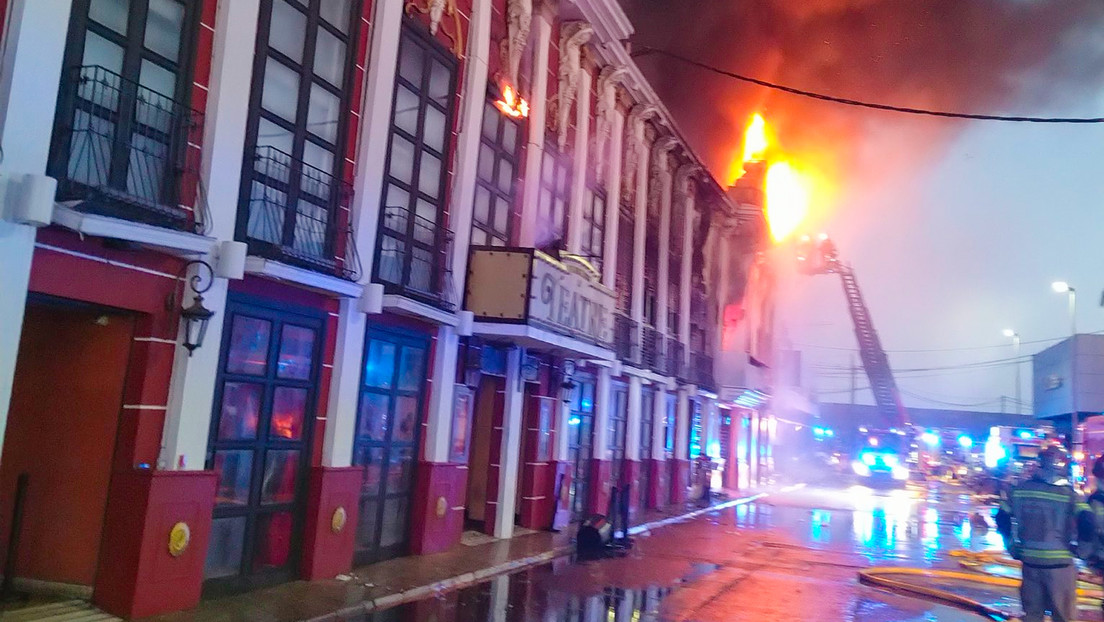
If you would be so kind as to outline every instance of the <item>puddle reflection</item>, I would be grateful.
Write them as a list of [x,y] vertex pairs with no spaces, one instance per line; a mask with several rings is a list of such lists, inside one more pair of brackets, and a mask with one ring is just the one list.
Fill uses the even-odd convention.
[[673,591],[671,587],[651,587],[636,589],[608,587],[595,594],[566,593],[551,588],[544,583],[556,573],[552,564],[526,570],[453,592],[440,594],[436,597],[371,614],[366,620],[373,622],[498,622],[502,621],[551,622],[658,622],[661,601]]

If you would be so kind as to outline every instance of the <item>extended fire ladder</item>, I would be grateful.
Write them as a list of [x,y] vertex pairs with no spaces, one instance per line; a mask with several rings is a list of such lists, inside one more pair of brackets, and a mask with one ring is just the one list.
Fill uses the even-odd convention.
[[806,247],[798,256],[803,271],[809,274],[835,273],[840,275],[859,348],[860,357],[871,388],[878,413],[889,426],[903,429],[909,425],[908,413],[904,407],[887,357],[872,321],[852,268],[840,260],[834,243],[822,236],[815,244],[815,248],[810,249],[806,246],[811,244],[806,238],[801,241]]

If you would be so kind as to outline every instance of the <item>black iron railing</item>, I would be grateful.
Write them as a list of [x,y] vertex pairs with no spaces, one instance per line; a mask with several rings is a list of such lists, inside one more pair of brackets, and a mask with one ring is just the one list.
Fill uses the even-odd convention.
[[691,352],[691,378],[692,382],[702,388],[709,390],[715,390],[713,358],[702,353]]
[[638,324],[629,317],[621,313],[615,313],[614,318],[614,333],[615,353],[620,360],[633,363],[638,362],[639,358],[638,335]]
[[50,174],[59,180],[57,195],[59,201],[73,201],[74,209],[183,231],[204,232],[208,221],[206,199],[199,178],[200,151],[198,146],[203,129],[203,115],[180,102],[99,66],[81,66],[68,70],[62,83],[57,122],[50,158]]
[[681,380],[686,380],[685,348],[684,344],[675,337],[671,336],[666,339],[666,374]]
[[359,278],[361,268],[352,229],[347,218],[348,212],[340,208],[349,208],[353,187],[322,170],[305,163],[280,150],[267,146],[257,148],[251,159],[252,184],[240,222],[250,253],[300,267],[354,281]]
[[404,207],[388,206],[383,211],[376,267],[377,279],[383,282],[387,291],[405,296],[450,311],[456,308],[453,292],[451,261],[452,232],[430,219],[417,214]]
[[666,369],[664,346],[665,345],[663,336],[654,328],[649,326],[644,326],[642,333],[642,342],[641,346],[642,362],[647,368],[660,373],[664,373]]

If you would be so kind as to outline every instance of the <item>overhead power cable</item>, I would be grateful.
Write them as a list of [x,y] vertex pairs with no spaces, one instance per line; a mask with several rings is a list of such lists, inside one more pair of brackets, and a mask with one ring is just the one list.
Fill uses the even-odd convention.
[[846,98],[798,88],[744,75],[724,69],[665,50],[643,46],[632,56],[660,55],[700,69],[740,81],[757,85],[766,88],[808,98],[856,107],[906,114],[958,119],[1051,124],[1095,124],[1104,123],[1104,117],[1048,117],[983,114],[909,107]]

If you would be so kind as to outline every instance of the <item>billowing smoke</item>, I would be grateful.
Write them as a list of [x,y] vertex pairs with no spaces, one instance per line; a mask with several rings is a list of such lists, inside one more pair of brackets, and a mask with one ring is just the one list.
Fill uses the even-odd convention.
[[[649,47],[664,49],[732,71],[801,88],[852,98],[905,106],[985,113],[1043,114],[1104,83],[1104,1],[1085,0],[621,0],[635,26],[634,49]],[[720,182],[732,181],[731,163],[738,155],[740,137],[750,113],[762,110],[776,132],[782,151],[815,163],[844,184],[855,183],[855,171],[863,170],[867,179],[878,174],[878,168],[915,164],[961,127],[962,123],[844,107],[774,92],[701,71],[660,56],[644,55],[638,61]]]

